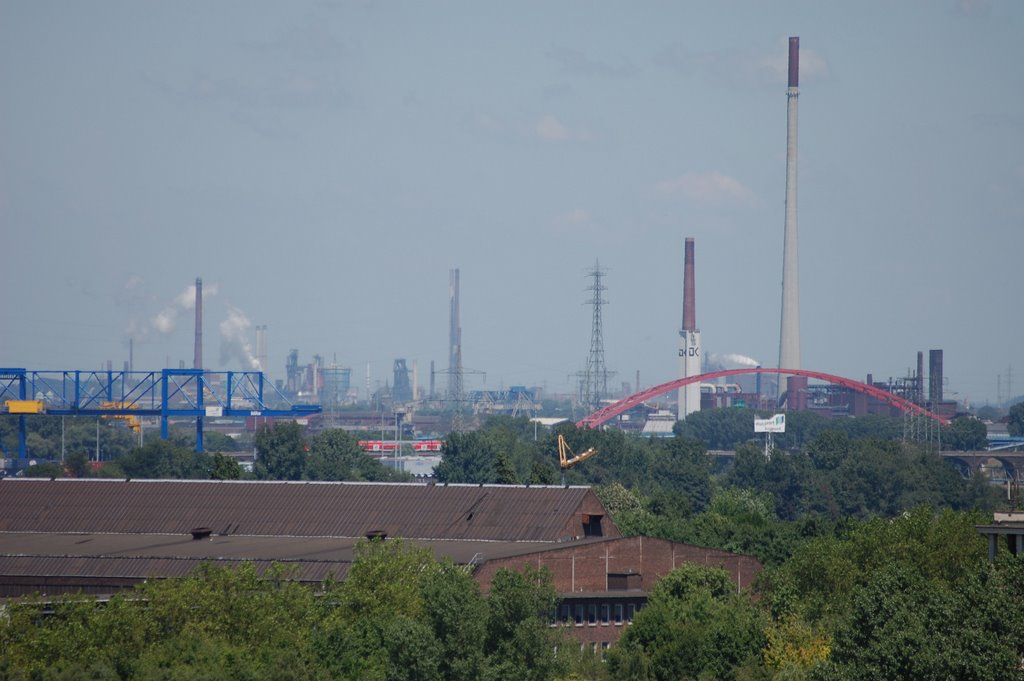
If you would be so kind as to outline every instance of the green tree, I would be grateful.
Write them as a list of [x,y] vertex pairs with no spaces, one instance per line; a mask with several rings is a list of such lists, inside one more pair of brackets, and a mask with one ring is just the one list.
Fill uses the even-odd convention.
[[0,673],[6,678],[190,678],[194,679],[245,678],[318,678],[318,667],[309,643],[313,609],[313,590],[286,579],[280,568],[271,569],[261,577],[251,563],[233,569],[205,565],[187,579],[151,580],[132,593],[113,596],[103,608],[81,595],[55,599],[50,606],[41,600],[20,602],[7,609],[0,621]]
[[529,479],[529,484],[546,485],[550,485],[557,484],[558,480],[557,474],[553,466],[547,464],[540,460],[535,460],[531,467]]
[[23,477],[40,478],[59,478],[65,476],[65,470],[60,464],[54,463],[43,463],[24,468]]
[[655,487],[686,498],[691,511],[701,511],[706,507],[712,497],[711,474],[712,462],[702,443],[698,440],[675,437],[668,440],[652,440],[650,444],[652,449],[650,457],[650,476]]
[[853,594],[866,583],[870,576],[890,564],[906,565],[910,572],[930,581],[956,586],[967,583],[974,572],[986,562],[985,540],[974,529],[984,518],[979,514],[954,512],[948,509],[937,513],[930,508],[922,506],[893,518],[877,518],[862,522],[851,521],[840,534],[823,534],[796,545],[790,558],[783,565],[767,569],[762,576],[762,586],[766,600],[777,615],[795,613],[810,624],[831,623],[850,610]]
[[704,442],[707,449],[718,450],[732,450],[739,444],[754,439],[753,424],[756,413],[752,410],[744,408],[723,408],[698,411],[691,414],[684,420],[676,423],[674,431],[677,436],[697,439]]
[[854,592],[851,610],[843,619],[835,636],[830,668],[823,670],[824,676],[851,680],[888,679],[964,679],[995,680],[1024,678],[1019,662],[1019,632],[1010,632],[1008,611],[1001,595],[988,587],[989,579],[980,572],[974,572],[956,585],[930,580],[906,564],[889,564],[867,576],[867,582]]
[[745,594],[738,594],[724,570],[689,564],[675,570],[656,584],[646,605],[623,635],[619,646],[609,652],[609,669],[613,678],[663,681],[698,678],[735,679],[741,668],[758,668],[761,651],[765,643],[766,618]]
[[487,603],[488,612],[484,649],[489,658],[492,678],[498,681],[539,681],[552,678],[563,667],[554,653],[562,633],[550,626],[551,614],[559,600],[548,571],[526,567],[523,573],[501,568],[493,577]]
[[1024,436],[1024,400],[1010,407],[1007,419],[1007,427],[1009,435],[1016,437]]
[[360,448],[356,437],[341,429],[330,429],[318,433],[311,441],[309,454],[305,462],[303,477],[310,480],[335,480],[380,481],[402,479],[407,476],[401,475],[372,458]]
[[92,472],[88,456],[83,452],[77,452],[68,455],[65,460],[65,467],[70,474],[74,477],[79,478],[89,477]]
[[958,416],[952,420],[949,426],[943,428],[942,441],[945,448],[949,450],[960,451],[975,451],[984,450],[987,446],[987,430],[985,424],[979,419],[969,416]]
[[515,470],[507,454],[500,451],[495,464],[495,482],[499,484],[514,485],[519,484]]
[[492,442],[477,432],[462,433],[453,431],[446,439],[443,446],[441,462],[435,467],[435,475],[439,482],[456,483],[489,483],[495,480],[495,466],[497,455]]
[[306,460],[306,451],[300,427],[295,421],[286,421],[262,428],[257,432],[255,440],[257,455],[254,470],[259,479],[298,480],[302,478]]
[[237,461],[230,457],[220,453],[213,453],[209,458],[210,478],[220,480],[236,480],[241,478],[242,474],[242,468]]
[[175,478],[182,479],[207,477],[208,468],[207,461],[189,449],[161,439],[151,439],[143,445],[117,460],[126,476],[134,478]]
[[[402,540],[361,541],[356,545],[354,559],[344,583],[328,586],[317,617],[320,622],[314,644],[318,654],[332,674],[343,678],[360,679],[386,679],[393,668],[394,655],[401,652],[389,646],[388,635],[400,635],[418,649],[422,642],[424,630],[414,625],[423,621],[425,599],[423,595],[423,582],[439,567],[428,549],[408,547]],[[429,676],[430,664],[425,668],[416,667]]]
[[485,645],[488,606],[480,593],[478,584],[465,570],[449,562],[443,562],[437,571],[430,571],[423,580],[422,591],[426,616],[436,640],[436,653],[439,660],[438,671],[446,681],[474,681],[485,677],[488,664],[484,649]]

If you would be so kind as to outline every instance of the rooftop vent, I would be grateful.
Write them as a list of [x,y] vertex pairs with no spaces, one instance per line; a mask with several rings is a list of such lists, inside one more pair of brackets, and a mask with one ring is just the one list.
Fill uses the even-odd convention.
[[197,527],[190,530],[193,540],[199,540],[207,538],[212,535],[212,529],[208,527]]
[[366,539],[371,540],[379,539],[380,540],[384,540],[388,537],[386,531],[382,530],[370,530],[365,535]]

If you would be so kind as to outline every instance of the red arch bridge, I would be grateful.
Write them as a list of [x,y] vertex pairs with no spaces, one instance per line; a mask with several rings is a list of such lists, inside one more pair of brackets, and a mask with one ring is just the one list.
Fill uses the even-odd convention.
[[798,369],[788,369],[756,367],[758,368],[725,369],[673,380],[633,394],[594,412],[577,422],[575,426],[595,428],[604,424],[613,418],[646,401],[690,384],[731,376],[763,373],[805,377],[845,387],[867,395],[901,410],[905,412],[930,418],[944,425],[949,425],[949,420],[899,396],[871,385],[850,379],[822,372]]

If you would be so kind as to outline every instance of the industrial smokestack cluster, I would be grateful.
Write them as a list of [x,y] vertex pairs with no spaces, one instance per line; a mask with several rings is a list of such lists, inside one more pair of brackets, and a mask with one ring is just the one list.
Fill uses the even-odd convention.
[[[679,356],[680,378],[701,374],[701,353],[700,332],[696,325],[695,314],[694,238],[685,238],[682,326],[680,333]],[[684,419],[690,414],[700,409],[700,387],[697,382],[680,388],[678,392],[678,419]]]

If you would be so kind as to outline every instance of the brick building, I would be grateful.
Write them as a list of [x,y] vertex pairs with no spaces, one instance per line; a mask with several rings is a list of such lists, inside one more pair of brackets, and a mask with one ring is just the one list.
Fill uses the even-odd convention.
[[645,604],[650,590],[660,578],[685,562],[724,568],[729,573],[738,590],[750,585],[761,569],[759,562],[749,556],[643,536],[602,539],[488,560],[477,568],[475,575],[485,589],[496,571],[503,568],[521,569],[527,565],[549,570],[561,599],[557,619],[570,629],[570,635],[578,641],[606,648],[617,641],[623,630],[633,619],[635,612]]

